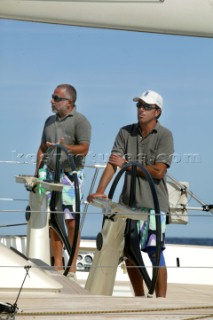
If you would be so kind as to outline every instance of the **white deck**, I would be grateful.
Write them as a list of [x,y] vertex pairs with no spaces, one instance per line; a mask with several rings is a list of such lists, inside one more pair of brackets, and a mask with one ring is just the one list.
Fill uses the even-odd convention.
[[[168,294],[166,299],[131,297],[114,297],[90,295],[73,282],[58,274],[58,280],[63,286],[62,292],[48,293],[22,292],[17,306],[21,309],[15,317],[16,319],[25,320],[29,320],[36,319],[40,320],[47,319],[73,319],[136,319],[140,320],[155,319],[180,319],[184,320],[195,319],[213,319],[213,293],[212,286],[188,285],[169,284],[168,289]],[[17,297],[17,292],[10,293],[0,292],[0,301],[13,303]]]

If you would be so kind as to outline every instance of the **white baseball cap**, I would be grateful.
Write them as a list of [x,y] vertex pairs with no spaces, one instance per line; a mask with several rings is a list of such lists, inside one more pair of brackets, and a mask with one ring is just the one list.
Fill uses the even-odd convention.
[[136,102],[137,102],[141,100],[148,104],[154,104],[158,106],[162,111],[163,107],[163,98],[157,92],[150,90],[148,90],[143,93],[142,93],[140,97],[136,97],[132,100]]

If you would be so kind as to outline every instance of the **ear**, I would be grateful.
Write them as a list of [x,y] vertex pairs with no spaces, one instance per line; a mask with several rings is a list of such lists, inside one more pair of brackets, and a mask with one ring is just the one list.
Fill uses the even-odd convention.
[[69,107],[73,108],[73,101],[71,99],[68,101]]
[[162,112],[160,108],[158,108],[155,110],[156,114],[156,119],[158,119],[160,117],[161,113]]

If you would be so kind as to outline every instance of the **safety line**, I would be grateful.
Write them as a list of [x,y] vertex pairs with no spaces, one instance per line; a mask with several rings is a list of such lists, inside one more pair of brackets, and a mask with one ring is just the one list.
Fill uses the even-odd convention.
[[[8,210],[4,209],[6,210],[0,210],[0,213],[10,213],[8,212],[14,213],[18,213],[22,212],[23,213],[27,212],[34,213],[46,213],[49,211],[45,210],[42,211],[38,210],[27,210],[23,209],[19,210],[18,209]],[[213,215],[195,214],[181,214],[180,216],[183,217],[183,216],[194,217],[211,218],[213,218]],[[98,214],[103,215],[103,212],[87,212],[87,215],[93,214],[98,215]],[[119,215],[123,217],[124,215],[123,213],[117,212],[113,212],[109,214],[116,214],[116,216],[120,216]],[[55,211],[55,213],[60,214],[64,214],[64,212],[62,211]],[[75,212],[75,214],[83,215],[85,213],[83,212]],[[179,215],[175,214],[172,214],[171,212],[171,216],[175,216],[176,217]],[[129,213],[129,217],[131,217],[131,214],[133,213]],[[125,214],[128,218],[128,214],[126,213]],[[140,213],[137,214],[140,215]],[[146,214],[149,215],[149,213]],[[161,214],[156,214],[159,215]]]
[[[181,267],[175,266],[166,266],[168,270],[169,269],[179,269],[177,270],[184,269],[213,269],[213,266],[185,266]],[[104,266],[104,265],[97,266],[99,265],[97,265],[94,267],[91,264],[90,269],[95,268],[96,269],[101,268],[101,269],[105,268],[106,269],[115,268],[119,268],[123,269],[123,266],[119,265],[112,266],[108,265]],[[162,266],[151,266],[153,265],[147,266],[142,266],[138,265],[140,266],[128,266],[128,269],[139,268],[151,268],[149,269],[158,268],[165,268]],[[31,265],[32,269],[40,269],[44,268],[45,270],[49,269],[51,271],[58,271],[52,268],[54,267],[50,266],[42,266],[36,267],[38,266]],[[0,265],[0,268],[23,268],[23,266],[18,266],[4,265],[6,266]],[[67,267],[65,266],[59,266],[62,267]],[[90,253],[89,251],[88,254]]]

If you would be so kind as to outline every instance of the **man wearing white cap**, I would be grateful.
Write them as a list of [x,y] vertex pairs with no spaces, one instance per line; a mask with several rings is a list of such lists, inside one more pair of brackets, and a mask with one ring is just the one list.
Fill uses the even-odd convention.
[[[169,201],[165,177],[167,170],[170,166],[174,150],[172,133],[166,128],[160,125],[158,120],[162,112],[163,104],[163,98],[155,91],[148,90],[132,100],[136,102],[138,122],[121,128],[116,137],[109,160],[98,185],[96,193],[88,196],[88,201],[92,202],[95,197],[107,197],[104,193],[118,167],[120,168],[129,161],[138,161],[143,165],[153,178],[157,194],[161,212],[161,243],[160,266],[155,291],[157,297],[165,297],[167,289],[167,272],[163,252],[165,248],[164,243],[165,238],[166,216],[169,212]],[[154,265],[155,260],[156,244],[156,237],[155,214],[153,199],[151,193],[149,184],[140,168],[137,167],[136,172],[135,201],[136,207],[149,212],[149,216],[148,220],[138,222],[139,237],[141,250],[147,252],[151,261]],[[144,296],[143,280],[141,282],[141,277],[128,258],[126,262],[128,273],[136,296]],[[132,167],[128,167],[126,170],[123,188],[120,197],[119,202],[125,205],[129,204],[131,189],[131,176],[129,173]]]

